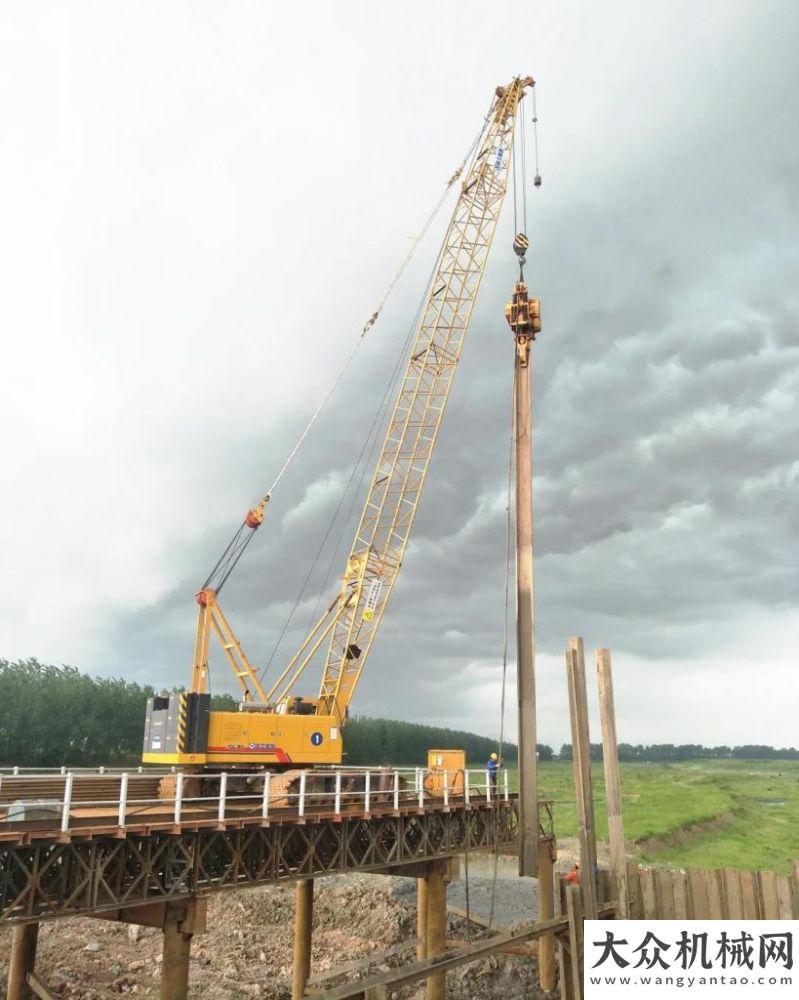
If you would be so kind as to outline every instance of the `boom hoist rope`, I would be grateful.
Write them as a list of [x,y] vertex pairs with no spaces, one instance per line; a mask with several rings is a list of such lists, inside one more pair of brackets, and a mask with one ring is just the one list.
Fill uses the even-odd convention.
[[460,177],[464,167],[482,137],[488,121],[488,114],[480,131],[472,142],[445,186],[444,190],[396,271],[377,307],[364,326],[348,357],[312,414],[274,480],[255,507],[249,510],[220,557],[206,578],[198,594],[198,601],[202,602],[202,596],[209,588],[217,596],[263,521],[266,506],[329,401],[351,365],[364,339],[376,323],[383,309],[440,211],[452,187]]
[[[378,442],[376,431],[386,414],[390,397],[396,386],[403,362],[406,357],[435,273],[435,264],[431,269],[425,288],[425,293],[418,306],[403,343],[400,347],[393,369],[342,495],[329,523],[311,566],[303,581],[289,615],[260,674],[266,674],[293,619],[314,570],[342,509],[348,493],[359,468],[361,472],[342,521],[338,539],[332,554],[307,626],[309,630],[316,618],[320,603],[335,564],[367,472],[371,464]],[[480,140],[488,122],[492,101],[481,128],[458,167],[447,183],[446,189],[399,268],[380,305],[364,328],[364,334],[371,328],[394,287],[442,205],[451,186],[460,177],[464,165]]]
[[[420,301],[403,343],[398,353],[395,364],[359,453],[338,503],[309,569],[304,578],[288,616],[260,673],[261,678],[266,674],[293,620],[312,575],[341,511],[355,476],[361,467],[358,483],[352,494],[335,548],[328,562],[328,566],[307,627],[309,631],[316,619],[320,603],[334,566],[367,471],[378,442],[376,431],[386,413],[390,396],[397,383],[403,361],[407,356],[412,338],[420,319],[422,309],[435,274],[433,266],[426,283],[424,296]],[[444,191],[396,272],[377,309],[364,326],[361,337],[365,336],[377,320],[386,302],[440,210],[453,184],[460,178],[464,166],[480,141],[489,121],[493,98],[480,130],[464,155],[459,165],[448,181]]]
[[391,397],[396,387],[415,332],[421,316],[422,309],[435,275],[435,266],[432,266],[425,287],[425,295],[419,304],[396,358],[395,364],[374,416],[340,503],[332,519],[330,529],[343,504],[343,500],[359,466],[361,470],[357,485],[351,496],[347,511],[344,516],[336,547],[328,563],[327,570],[311,615],[311,623],[315,617],[337,559],[355,508],[355,504],[361,492],[367,471],[374,463],[374,457],[379,440],[376,432],[382,424],[387,412]]
[[[378,439],[376,432],[386,412],[390,395],[395,385],[401,369],[402,362],[406,356],[419,317],[420,305],[399,351],[392,372],[344,488],[309,569],[306,574],[290,612],[261,671],[262,677],[266,674],[293,620],[303,596],[344,505],[359,469],[360,475],[343,518],[335,547],[328,561],[327,569],[307,625],[309,631],[317,617],[319,607],[345,536],[345,529],[350,520]],[[432,280],[432,272],[427,284]]]

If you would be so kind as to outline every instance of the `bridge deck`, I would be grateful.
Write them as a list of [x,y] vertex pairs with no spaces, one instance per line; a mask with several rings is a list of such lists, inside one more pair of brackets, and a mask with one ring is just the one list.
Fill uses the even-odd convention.
[[[55,840],[62,843],[85,840],[92,837],[111,836],[118,839],[130,836],[146,836],[152,833],[163,832],[178,834],[206,829],[225,830],[257,825],[264,826],[294,824],[304,825],[323,821],[340,822],[352,818],[375,819],[388,815],[422,815],[433,812],[450,812],[455,809],[473,810],[491,808],[495,805],[483,796],[471,798],[468,806],[462,802],[451,802],[445,805],[442,799],[428,797],[421,808],[413,803],[402,803],[397,810],[389,803],[376,803],[367,813],[360,803],[344,803],[338,813],[332,807],[307,809],[301,816],[295,807],[273,807],[267,819],[262,816],[260,805],[251,807],[236,803],[227,805],[224,818],[220,820],[215,799],[208,806],[194,806],[183,809],[180,821],[176,824],[172,806],[149,805],[129,814],[124,826],[119,826],[116,811],[100,806],[73,807],[70,811],[69,828],[62,832],[59,817],[15,822],[0,822],[0,844],[28,844],[41,840]],[[508,798],[508,802],[518,799],[515,795]]]

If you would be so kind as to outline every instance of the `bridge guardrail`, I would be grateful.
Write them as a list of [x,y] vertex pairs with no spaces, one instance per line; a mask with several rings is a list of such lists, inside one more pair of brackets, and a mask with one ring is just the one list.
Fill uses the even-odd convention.
[[[510,796],[508,773],[503,767],[498,774],[486,770],[432,771],[425,768],[319,768],[300,771],[290,784],[280,781],[283,772],[233,770],[214,773],[194,773],[177,770],[153,770],[140,768],[123,770],[63,768],[56,770],[10,768],[0,770],[0,833],[5,828],[19,829],[27,822],[40,824],[51,813],[61,833],[68,834],[75,820],[91,818],[91,813],[104,812],[103,823],[124,830],[135,816],[143,822],[155,813],[164,814],[178,826],[190,811],[205,811],[222,822],[246,812],[266,820],[278,809],[282,818],[303,819],[310,811],[334,816],[359,808],[367,816],[376,804],[397,811],[410,805],[423,810],[433,802],[446,808],[455,803],[508,801]],[[136,781],[158,777],[169,779],[174,775],[174,794],[141,797],[136,795]],[[119,779],[116,798],[86,796],[86,786],[101,780]],[[53,795],[53,781],[64,780],[59,794]],[[76,781],[81,785],[80,798],[76,798]],[[9,805],[18,805],[9,818]],[[26,805],[32,818],[25,819]]]

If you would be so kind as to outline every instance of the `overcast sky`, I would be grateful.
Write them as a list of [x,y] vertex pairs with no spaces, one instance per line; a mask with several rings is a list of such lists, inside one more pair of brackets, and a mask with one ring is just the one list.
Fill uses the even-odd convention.
[[[542,302],[544,329],[534,348],[535,516],[539,739],[556,744],[569,738],[563,652],[570,634],[584,635],[592,680],[594,647],[613,649],[619,737],[626,741],[797,744],[797,547],[799,316],[799,12],[794,2],[430,3],[10,3],[0,8],[0,321],[2,325],[0,657],[30,657],[163,686],[188,680],[195,618],[193,595],[244,512],[268,486],[477,130],[496,85],[530,72],[537,81],[543,187],[529,193],[529,283]],[[502,313],[515,276],[509,199],[478,303],[403,570],[353,710],[498,733],[509,398],[512,352]],[[266,522],[224,592],[224,607],[254,662],[265,664],[342,495],[418,304],[449,210],[448,205],[271,504]],[[349,524],[336,523],[272,669],[286,660],[301,639],[320,592],[329,601],[350,543]],[[506,732],[515,737],[515,677],[511,672]],[[221,663],[214,665],[214,688],[233,690]]]

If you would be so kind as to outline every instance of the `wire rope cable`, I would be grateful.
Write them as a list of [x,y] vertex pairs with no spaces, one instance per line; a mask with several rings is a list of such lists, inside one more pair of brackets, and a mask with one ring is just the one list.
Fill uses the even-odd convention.
[[[360,461],[372,436],[371,444],[368,455],[361,468],[361,474],[356,488],[352,494],[347,512],[342,522],[337,544],[328,563],[328,568],[309,619],[308,630],[312,627],[317,615],[322,597],[326,590],[330,575],[338,557],[342,543],[347,534],[346,530],[352,516],[356,500],[360,494],[367,471],[371,466],[377,446],[378,438],[375,432],[382,423],[388,408],[388,403],[398,383],[402,363],[406,356],[421,318],[421,314],[430,292],[438,263],[438,256],[432,265],[422,296],[399,353],[392,373],[386,387],[359,456]],[[491,101],[481,128],[463,159],[461,165],[450,180],[450,184],[460,175],[463,165],[476,150],[490,121]]]
[[344,375],[366,335],[378,319],[379,315],[438,214],[455,182],[461,175],[463,168],[479,142],[485,130],[485,123],[467,149],[458,166],[447,182],[445,188],[402,261],[398,267],[377,308],[363,328],[350,355],[336,378],[309,421],[265,496],[270,497],[284,475],[327,402]]
[[446,184],[445,189],[427,218],[420,232],[414,239],[410,248],[397,269],[377,308],[363,328],[343,366],[314,412],[289,455],[266,493],[264,498],[269,498],[279,484],[316,421],[346,372],[366,335],[377,320],[382,309],[385,305],[442,207],[455,181],[460,177],[463,167],[475,148],[484,130],[482,128],[468,148],[457,168]]
[[519,114],[520,131],[521,163],[521,177],[522,213],[523,225],[522,232],[527,234],[527,191],[526,180],[527,176],[526,153],[526,132],[523,112]]
[[[464,166],[474,152],[484,134],[489,118],[487,114],[479,131],[468,147],[457,168],[447,182],[444,190],[396,271],[376,310],[364,326],[346,360],[310,417],[269,488],[263,495],[260,502],[261,511],[271,498],[321,414],[351,365],[366,335],[374,325],[379,315],[445,202],[449,192],[461,174]],[[236,532],[203,584],[204,589],[214,584],[215,592],[219,592],[249,544],[255,532],[251,530],[244,534],[244,529],[254,527],[245,520]]]
[[[464,882],[465,895],[466,928],[467,942],[471,945],[472,937],[471,925],[470,884],[469,861],[469,839],[468,834],[464,839],[464,867],[465,883]],[[462,772],[465,786],[466,776],[466,772]]]
[[371,467],[379,438],[377,431],[382,425],[388,410],[388,406],[399,380],[403,362],[409,349],[420,318],[423,305],[433,281],[435,270],[435,264],[430,273],[425,290],[425,296],[421,299],[402,345],[399,351],[391,374],[376,411],[357,461],[361,463],[361,471],[357,486],[352,493],[346,515],[343,519],[335,548],[328,563],[326,574],[318,593],[308,628],[310,628],[314,620],[334,566],[338,558],[342,543],[347,534],[347,529],[353,514],[356,501],[361,493],[367,470]]
[[[283,639],[291,624],[309,583],[342,509],[357,471],[360,467],[369,442],[381,416],[384,402],[393,383],[390,379],[365,438],[359,454],[354,463],[346,484],[309,569],[305,576],[290,613],[261,672],[261,676],[265,675],[271,664]],[[308,630],[313,626],[329,575],[329,568],[311,614]],[[408,337],[401,348],[399,359],[395,365],[395,372],[407,347]],[[356,487],[345,522],[347,521],[359,489]],[[362,471],[359,486],[363,479]]]
[[[438,261],[438,256],[431,269],[414,317],[399,351],[391,374],[346,485],[315,555],[311,566],[304,579],[287,618],[260,673],[261,679],[267,673],[295,616],[314,571],[341,511],[359,466],[361,470],[356,488],[352,491],[348,508],[341,524],[335,548],[328,562],[326,573],[311,612],[307,629],[311,629],[314,623],[334,565],[336,561],[368,469],[375,452],[378,439],[376,431],[381,426],[387,412],[389,400],[397,385],[403,360],[406,356],[421,317],[421,313],[430,291]],[[463,166],[474,153],[484,134],[490,119],[491,103],[481,128],[470,145],[459,166],[447,183],[447,188],[427,220],[422,231],[396,273],[389,290],[393,288],[444,202],[449,189],[462,172]],[[358,343],[374,323],[388,296],[388,292],[376,312],[364,328]]]
[[404,360],[407,354],[420,318],[421,312],[435,274],[434,265],[427,279],[425,291],[403,341],[400,346],[392,370],[338,504],[331,518],[324,536],[287,619],[260,675],[265,675],[295,615],[316,566],[340,514],[357,472],[361,470],[357,485],[351,494],[348,509],[341,523],[335,548],[327,564],[327,569],[306,629],[310,630],[314,622],[331,573],[339,553],[357,499],[360,494],[364,479],[379,438],[376,432],[382,424],[388,408],[388,403],[397,384]]
[[514,237],[519,231],[518,222],[517,199],[517,171],[516,167],[517,155],[517,145],[514,141],[512,151],[511,176],[513,211],[513,227]]

